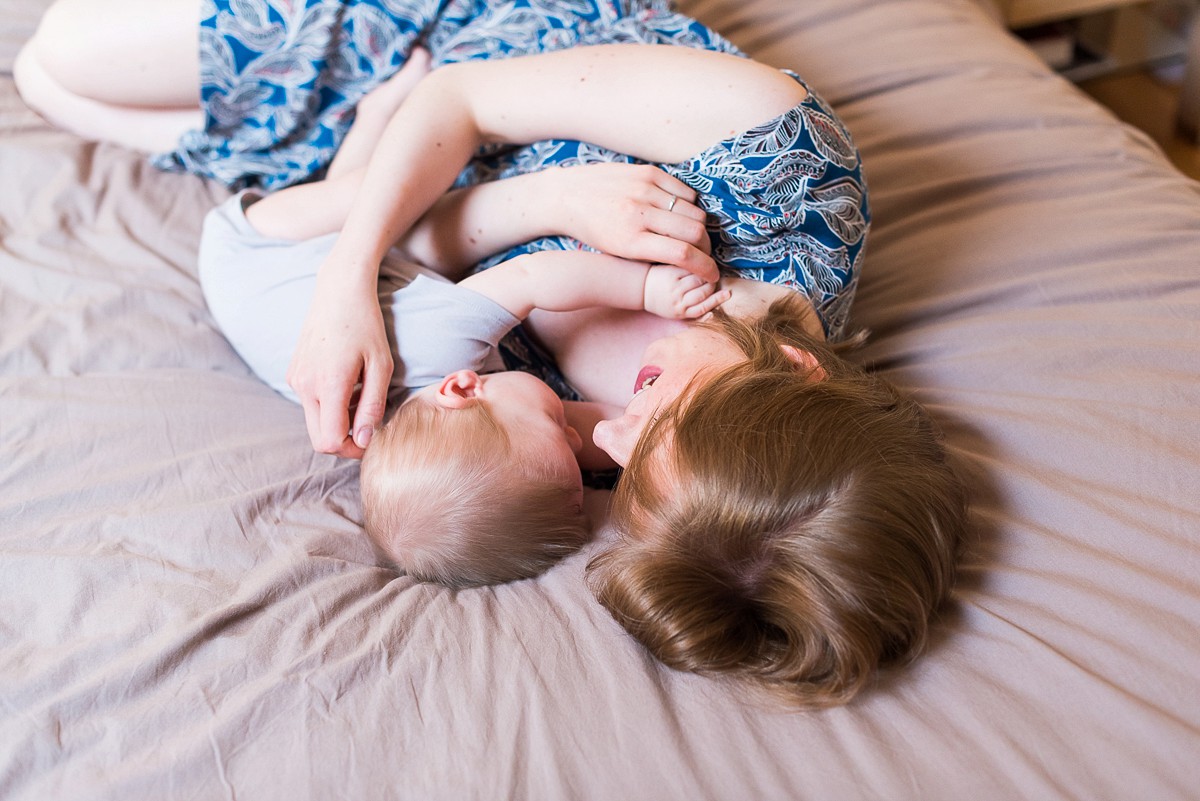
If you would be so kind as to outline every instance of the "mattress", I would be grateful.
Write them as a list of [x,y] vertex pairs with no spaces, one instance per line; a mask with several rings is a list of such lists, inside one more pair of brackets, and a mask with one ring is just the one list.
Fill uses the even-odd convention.
[[[793,712],[762,705],[720,682],[658,666],[589,596],[581,577],[593,545],[534,580],[458,593],[399,577],[378,566],[361,532],[356,463],[312,453],[300,410],[255,380],[214,327],[195,279],[200,220],[227,192],[196,177],[156,172],[140,154],[52,130],[18,100],[10,66],[47,0],[0,2],[0,664],[0,797],[7,799],[962,799],[1189,799],[1200,785],[1200,222],[1200,186],[1174,170],[1154,144],[1047,70],[981,6],[967,0],[692,0],[682,6],[764,61],[797,70],[837,108],[862,150],[875,219],[852,322],[873,332],[858,358],[928,406],[971,487],[970,539],[951,601],[939,615],[928,654],[884,676],[849,706]],[[602,522],[608,493],[589,490],[588,507]]]

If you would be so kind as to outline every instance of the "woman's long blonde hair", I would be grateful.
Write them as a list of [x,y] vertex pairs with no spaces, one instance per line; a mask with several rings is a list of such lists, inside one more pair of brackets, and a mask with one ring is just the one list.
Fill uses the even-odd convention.
[[[950,590],[966,514],[963,484],[947,463],[941,440],[922,407],[805,333],[800,324],[803,306],[778,300],[761,320],[749,324],[722,317],[714,325],[741,347],[748,359],[686,392],[645,430],[614,493],[612,519],[621,536],[588,564],[589,584],[603,606],[663,663],[676,669],[736,677],[798,705],[830,705],[847,701],[863,688],[879,666],[908,660],[923,648],[932,614]],[[780,346],[797,347],[815,356],[824,374],[799,367]]]

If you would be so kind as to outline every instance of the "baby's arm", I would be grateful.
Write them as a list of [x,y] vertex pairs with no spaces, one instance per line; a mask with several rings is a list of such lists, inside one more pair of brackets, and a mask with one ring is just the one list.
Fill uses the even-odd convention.
[[460,284],[491,299],[520,319],[524,319],[535,309],[550,311],[572,311],[596,306],[632,310],[645,310],[662,317],[680,319],[700,317],[728,299],[729,293],[681,268],[650,265],[604,254],[581,251],[544,251],[520,256],[463,280]]

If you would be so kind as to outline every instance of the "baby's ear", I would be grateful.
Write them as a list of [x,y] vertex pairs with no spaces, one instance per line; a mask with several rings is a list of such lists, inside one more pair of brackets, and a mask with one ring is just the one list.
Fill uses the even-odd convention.
[[473,371],[467,370],[460,370],[445,377],[439,385],[435,394],[435,401],[444,408],[462,409],[476,402],[481,383],[479,375]]
[[829,376],[815,355],[810,352],[791,345],[781,344],[779,346],[783,353],[796,365],[797,369],[808,372],[812,381],[823,381]]

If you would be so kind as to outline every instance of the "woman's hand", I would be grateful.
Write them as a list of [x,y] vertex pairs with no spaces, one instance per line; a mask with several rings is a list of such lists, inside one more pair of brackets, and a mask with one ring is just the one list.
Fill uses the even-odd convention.
[[[301,400],[311,442],[316,451],[344,457],[360,458],[373,433],[382,423],[393,363],[375,287],[323,286],[319,274],[316,291],[287,374],[287,381]],[[354,390],[361,382],[361,392],[351,426],[350,407]]]
[[660,265],[656,265],[649,268],[645,278],[643,307],[646,311],[667,319],[696,319],[708,313],[730,298],[730,290],[717,291],[717,286],[681,268]]
[[696,194],[690,187],[655,166],[614,163],[600,163],[548,171],[544,177],[555,182],[554,191],[546,193],[546,214],[556,221],[554,228],[606,253],[632,260],[676,266],[712,283],[719,279],[718,269],[710,254],[711,247],[705,224],[706,213],[695,204]]

